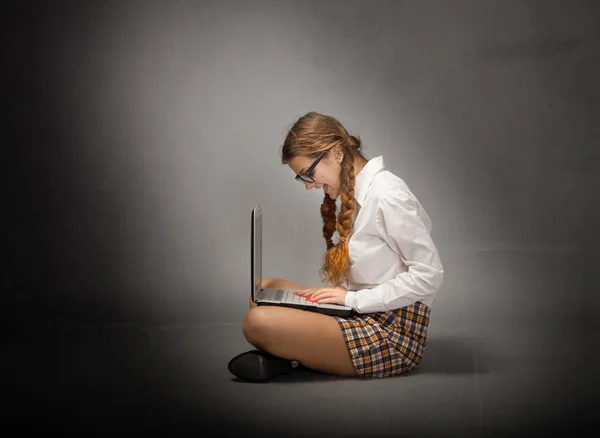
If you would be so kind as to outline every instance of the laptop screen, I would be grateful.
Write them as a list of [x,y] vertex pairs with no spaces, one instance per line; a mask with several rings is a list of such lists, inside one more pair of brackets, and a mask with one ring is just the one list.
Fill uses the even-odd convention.
[[259,291],[262,281],[262,210],[260,204],[254,207],[252,214],[252,230],[251,261],[252,296],[253,302],[255,298],[255,293]]

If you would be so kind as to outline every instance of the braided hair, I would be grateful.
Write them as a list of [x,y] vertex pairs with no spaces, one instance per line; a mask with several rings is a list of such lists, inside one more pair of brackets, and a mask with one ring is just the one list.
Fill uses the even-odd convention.
[[[349,269],[349,253],[347,240],[352,231],[355,205],[354,190],[355,180],[354,157],[359,156],[366,160],[361,152],[362,144],[360,138],[350,135],[340,122],[333,117],[313,112],[309,112],[297,120],[289,130],[282,148],[282,163],[286,164],[291,159],[297,156],[302,155],[315,158],[325,151],[336,149],[343,153],[340,176],[340,211],[337,212],[336,201],[325,194],[320,210],[323,222],[322,230],[326,245],[326,250],[322,267],[320,273],[324,282],[336,285],[344,283],[348,284],[351,280]],[[332,238],[336,230],[339,236],[338,244],[334,244]]]

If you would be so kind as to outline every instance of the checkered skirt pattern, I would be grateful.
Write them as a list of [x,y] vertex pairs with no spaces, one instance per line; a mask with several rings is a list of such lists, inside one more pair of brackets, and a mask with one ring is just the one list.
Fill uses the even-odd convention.
[[404,373],[413,369],[420,361],[427,343],[426,339],[431,309],[419,301],[406,307],[385,312],[361,314],[348,317],[334,317],[339,323],[354,366],[358,375],[362,377],[384,377]]

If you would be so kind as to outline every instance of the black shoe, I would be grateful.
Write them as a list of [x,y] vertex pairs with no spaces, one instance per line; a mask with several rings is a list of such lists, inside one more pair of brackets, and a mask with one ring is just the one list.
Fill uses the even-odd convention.
[[231,373],[240,378],[253,381],[265,381],[279,375],[289,373],[295,369],[294,362],[289,360],[280,358],[260,350],[253,350],[240,354],[229,361],[228,368]]

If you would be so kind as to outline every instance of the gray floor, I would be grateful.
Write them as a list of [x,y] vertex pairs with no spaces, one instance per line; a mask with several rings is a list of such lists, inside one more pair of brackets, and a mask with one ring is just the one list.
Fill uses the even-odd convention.
[[[583,317],[585,310],[576,305],[560,307],[555,303],[570,291],[565,289],[569,273],[559,267],[576,255],[519,255],[491,254],[469,260],[474,269],[473,289],[463,301],[451,275],[432,315],[428,348],[420,365],[407,375],[384,379],[343,379],[302,370],[263,385],[237,381],[225,368],[229,358],[250,348],[241,334],[241,322],[191,322],[144,326],[133,323],[47,322],[20,322],[18,342],[9,343],[3,375],[18,388],[8,419],[45,430],[51,427],[86,429],[86,435],[121,430],[148,432],[189,430],[207,437],[239,432],[253,436],[291,436],[333,434],[337,436],[362,436],[366,433],[391,436],[525,436],[535,432],[575,432],[593,421],[589,415],[592,402],[597,402],[597,362],[590,352],[599,327]],[[504,263],[502,271],[515,274],[509,279],[494,278],[492,266]],[[532,287],[537,287],[535,295],[526,293]]]

